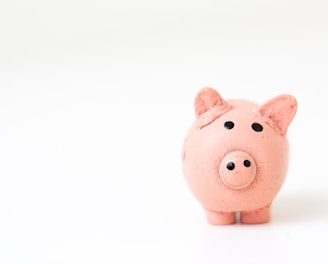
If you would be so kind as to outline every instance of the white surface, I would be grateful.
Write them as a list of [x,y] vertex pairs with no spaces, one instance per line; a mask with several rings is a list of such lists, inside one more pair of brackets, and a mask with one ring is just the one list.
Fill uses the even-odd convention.
[[[328,207],[327,147],[328,27],[328,4],[323,1],[168,1],[56,1],[16,1],[0,1],[0,263],[285,263],[327,263]],[[207,224],[202,209],[192,196],[184,183],[180,164],[181,148],[186,131],[193,118],[193,99],[198,89],[208,85],[214,87],[226,98],[242,98],[262,102],[280,93],[292,93],[299,101],[299,111],[289,130],[291,152],[289,173],[286,182],[273,205],[273,218],[270,224],[254,226],[239,225],[214,227]]]

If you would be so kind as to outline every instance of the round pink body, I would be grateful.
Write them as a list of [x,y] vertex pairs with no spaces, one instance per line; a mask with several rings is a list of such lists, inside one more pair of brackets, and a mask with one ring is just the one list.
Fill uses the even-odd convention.
[[296,113],[296,101],[291,95],[282,95],[274,98],[261,106],[248,101],[236,100],[225,101],[213,88],[203,88],[196,97],[195,103],[196,119],[189,130],[183,148],[183,171],[186,181],[192,192],[206,210],[208,221],[213,224],[230,224],[236,222],[235,213],[241,212],[241,222],[248,223],[261,223],[268,222],[270,218],[270,206],[274,198],[283,184],[287,172],[288,162],[288,143],[286,137],[287,128]]

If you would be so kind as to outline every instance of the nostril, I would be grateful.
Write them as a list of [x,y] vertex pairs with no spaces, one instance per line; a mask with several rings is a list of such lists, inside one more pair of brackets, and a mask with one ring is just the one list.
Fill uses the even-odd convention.
[[248,160],[244,160],[244,162],[243,163],[245,167],[250,167],[251,166],[251,162]]
[[232,162],[228,162],[226,166],[227,169],[230,170],[234,170],[235,166],[236,165]]

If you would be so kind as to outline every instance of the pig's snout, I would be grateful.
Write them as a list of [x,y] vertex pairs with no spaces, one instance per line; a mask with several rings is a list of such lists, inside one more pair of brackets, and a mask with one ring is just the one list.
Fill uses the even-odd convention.
[[254,179],[256,174],[256,165],[254,159],[248,154],[244,152],[240,151],[235,151],[227,154],[222,160],[219,169],[219,173],[222,180],[224,184],[228,187],[232,189],[241,189],[246,187],[250,185]]

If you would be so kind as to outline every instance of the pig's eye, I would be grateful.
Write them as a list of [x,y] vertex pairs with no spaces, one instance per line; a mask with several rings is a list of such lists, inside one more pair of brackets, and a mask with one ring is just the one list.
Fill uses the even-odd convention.
[[261,124],[257,123],[253,123],[252,125],[252,129],[257,132],[261,132],[263,130],[263,126]]
[[228,121],[224,123],[224,127],[229,130],[233,128],[234,127],[234,123],[232,121]]

